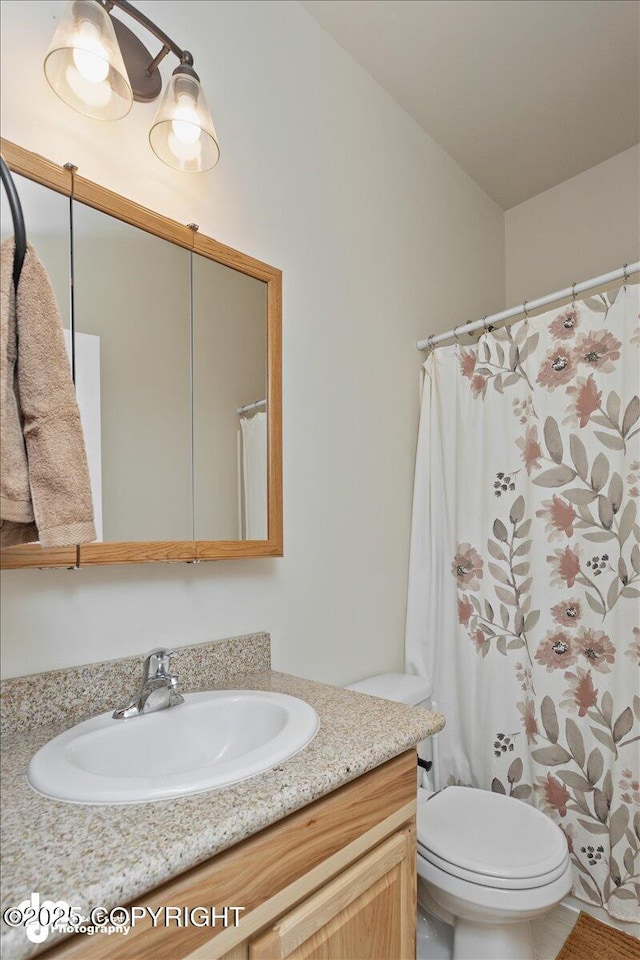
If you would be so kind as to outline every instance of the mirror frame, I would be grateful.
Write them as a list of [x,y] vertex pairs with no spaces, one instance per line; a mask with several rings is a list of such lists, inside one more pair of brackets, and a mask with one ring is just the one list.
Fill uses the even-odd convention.
[[5,139],[0,139],[0,148],[4,159],[11,171],[113,217],[263,282],[267,283],[267,336],[268,538],[264,540],[210,541],[206,540],[104,542],[57,548],[44,548],[35,543],[9,547],[0,551],[0,569],[64,567],[68,568],[125,563],[170,562],[272,557],[283,557],[282,402],[282,271],[240,252],[177,222],[163,216],[80,176],[72,165],[60,166]]

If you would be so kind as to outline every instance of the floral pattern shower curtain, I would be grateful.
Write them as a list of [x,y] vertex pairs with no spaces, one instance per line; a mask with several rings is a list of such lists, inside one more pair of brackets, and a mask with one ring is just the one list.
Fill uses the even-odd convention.
[[574,894],[622,919],[637,919],[640,888],[640,774],[640,533],[637,508],[640,491],[640,348],[638,287],[629,285],[484,335],[474,347],[452,346],[436,349],[426,360],[415,485],[406,645],[407,669],[433,678],[436,700],[448,719],[440,740],[442,783],[465,783],[509,795],[538,807],[559,824],[566,837],[574,868]]

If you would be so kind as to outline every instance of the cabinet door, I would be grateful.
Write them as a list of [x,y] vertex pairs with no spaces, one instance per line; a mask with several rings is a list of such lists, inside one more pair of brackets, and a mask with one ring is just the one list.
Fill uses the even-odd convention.
[[406,829],[394,835],[318,892],[282,918],[268,931],[249,944],[249,960],[284,960],[291,957],[300,960],[408,960],[415,957],[416,890],[415,838],[413,829]]

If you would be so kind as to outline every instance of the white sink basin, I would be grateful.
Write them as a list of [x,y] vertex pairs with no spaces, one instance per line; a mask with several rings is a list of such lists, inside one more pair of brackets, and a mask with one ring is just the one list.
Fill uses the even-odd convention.
[[184,704],[129,719],[113,719],[111,711],[83,722],[51,740],[34,755],[28,767],[27,779],[37,792],[62,801],[95,804],[143,802],[183,796],[227,785],[256,775],[288,759],[307,745],[320,727],[317,714],[307,702],[284,694],[252,691],[211,691],[184,695]]

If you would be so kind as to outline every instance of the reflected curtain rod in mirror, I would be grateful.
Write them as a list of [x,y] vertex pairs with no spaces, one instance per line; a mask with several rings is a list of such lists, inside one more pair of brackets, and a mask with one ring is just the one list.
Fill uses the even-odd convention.
[[[97,396],[92,425],[82,420],[90,447],[97,438],[99,492],[94,494],[103,510],[103,541],[71,547],[44,548],[34,542],[2,549],[2,568],[63,567],[158,561],[186,561],[274,557],[283,556],[282,465],[282,382],[281,359],[282,271],[202,234],[193,227],[173,221],[82,177],[71,163],[61,166],[2,139],[0,147],[20,194],[28,233],[55,281],[77,374],[76,385],[82,415],[81,391],[88,384]],[[253,397],[265,398],[266,414],[243,429],[236,410]],[[225,353],[231,341],[236,355]],[[70,285],[72,255],[74,280]]]

